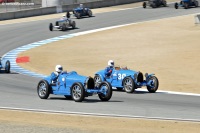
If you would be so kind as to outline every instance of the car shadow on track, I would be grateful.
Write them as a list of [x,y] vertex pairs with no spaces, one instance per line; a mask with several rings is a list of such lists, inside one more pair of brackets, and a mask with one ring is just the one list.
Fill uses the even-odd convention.
[[[102,101],[99,99],[88,99],[86,98],[81,102],[86,103],[91,103],[104,102],[123,102],[125,101],[113,100],[112,101],[112,97],[109,101]],[[75,101],[73,99],[69,99],[62,97],[51,97],[48,99],[46,100],[62,100],[71,101]]]
[[6,73],[5,70],[0,70],[0,74],[19,74],[15,72]]

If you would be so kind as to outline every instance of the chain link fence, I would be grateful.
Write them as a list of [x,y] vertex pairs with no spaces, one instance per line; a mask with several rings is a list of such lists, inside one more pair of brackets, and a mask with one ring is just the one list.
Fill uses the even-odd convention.
[[61,5],[76,4],[90,2],[99,1],[103,1],[101,0],[0,0],[0,12],[10,12],[23,10],[35,8],[46,7]]

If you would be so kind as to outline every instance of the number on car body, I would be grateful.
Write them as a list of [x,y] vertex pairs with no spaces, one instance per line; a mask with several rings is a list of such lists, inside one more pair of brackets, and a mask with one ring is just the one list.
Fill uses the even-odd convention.
[[125,76],[126,78],[126,74],[123,74],[119,73],[118,76],[119,81],[120,80],[124,79]]

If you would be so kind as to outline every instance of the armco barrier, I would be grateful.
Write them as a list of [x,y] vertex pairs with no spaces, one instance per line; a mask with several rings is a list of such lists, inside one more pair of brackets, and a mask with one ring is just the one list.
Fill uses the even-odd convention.
[[[14,19],[19,18],[35,16],[50,14],[57,13],[62,11],[64,12],[68,11],[72,11],[72,9],[78,6],[78,4],[75,4],[71,5],[64,5],[57,7],[56,6],[52,7],[39,8],[26,10],[16,11],[18,12],[12,12],[0,13],[0,20]],[[145,1],[143,0],[103,0],[99,1],[84,3],[85,8],[86,7],[92,8],[96,8],[112,6],[123,4],[127,4],[136,2]]]

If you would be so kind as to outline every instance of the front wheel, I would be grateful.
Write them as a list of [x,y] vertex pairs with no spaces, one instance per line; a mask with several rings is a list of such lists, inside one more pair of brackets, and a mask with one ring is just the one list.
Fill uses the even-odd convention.
[[83,87],[82,83],[78,82],[76,83],[74,83],[71,89],[71,93],[72,97],[75,102],[82,102],[83,101],[85,97],[85,93],[84,86]]
[[99,75],[95,75],[94,78],[95,87],[99,87],[100,83],[101,85],[102,80],[100,76]]
[[135,85],[133,79],[130,77],[126,77],[123,81],[124,90],[128,93],[131,93],[135,91]]
[[164,0],[163,2],[163,6],[166,7],[167,6],[167,2]]
[[196,8],[197,6],[198,8],[198,1],[196,1],[194,3]]
[[92,17],[92,11],[90,10],[88,10],[88,16],[91,17]]
[[80,13],[76,13],[75,16],[78,18],[76,19],[80,19],[81,18],[81,14]]
[[53,31],[53,24],[51,22],[49,25],[49,30],[52,31]]
[[62,31],[65,31],[67,27],[66,28],[66,24],[63,24],[62,27]]
[[111,96],[112,98],[112,87],[110,83],[108,82],[103,82],[99,85],[99,89],[103,92],[99,94],[98,93],[99,98],[103,101],[107,101],[110,100]]
[[175,9],[178,9],[178,3],[175,3],[174,5]]
[[157,90],[159,85],[159,81],[158,81],[157,77],[153,76],[151,76],[147,81],[148,86],[147,84],[147,90],[151,93],[155,93]]
[[143,8],[146,8],[146,4],[147,5],[145,1],[143,4]]
[[46,80],[42,80],[38,83],[37,90],[38,96],[42,99],[47,99],[49,97],[50,91],[50,87],[47,81]]
[[6,61],[5,67],[5,71],[6,73],[10,73],[10,61]]

